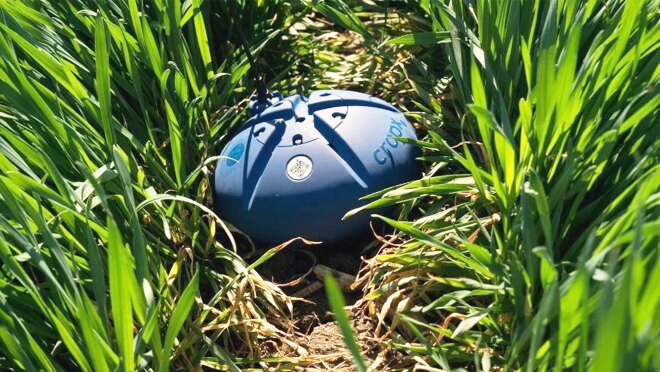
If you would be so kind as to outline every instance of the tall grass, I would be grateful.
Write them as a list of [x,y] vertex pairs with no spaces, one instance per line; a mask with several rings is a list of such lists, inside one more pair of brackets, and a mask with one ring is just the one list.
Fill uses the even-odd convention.
[[391,346],[415,356],[419,368],[449,369],[468,364],[479,370],[493,366],[529,370],[658,370],[660,294],[653,286],[660,274],[658,197],[660,193],[658,106],[659,18],[657,1],[450,1],[421,1],[418,6],[409,2],[396,9],[409,21],[407,34],[397,34],[388,43],[409,47],[417,63],[425,66],[432,81],[440,84],[445,72],[434,64],[445,65],[452,78],[443,106],[460,124],[461,140],[452,144],[432,129],[421,145],[429,151],[428,159],[441,159],[423,180],[370,196],[375,199],[367,208],[402,202],[416,202],[425,214],[409,222],[383,219],[411,238],[389,246],[369,263],[367,310],[390,324]]
[[0,233],[0,368],[39,370],[115,370],[191,368],[222,365],[235,370],[231,357],[256,357],[262,339],[285,343],[290,301],[276,286],[264,280],[238,256],[228,227],[211,212],[209,165],[218,157],[220,140],[242,120],[243,92],[249,66],[237,46],[237,26],[250,31],[250,46],[256,54],[269,41],[286,49],[278,36],[294,19],[277,13],[292,6],[282,1],[236,3],[245,24],[229,21],[228,2],[178,1],[24,1],[2,0],[0,4]]
[[[429,171],[422,179],[365,197],[365,208],[402,204],[398,219],[382,218],[399,231],[362,270],[366,290],[360,309],[378,320],[377,333],[385,347],[403,354],[401,366],[420,369],[611,370],[660,370],[660,293],[653,287],[660,279],[660,194],[658,106],[660,26],[658,1],[471,0],[371,1],[311,0],[235,1],[241,22],[231,19],[230,2],[193,0],[65,0],[0,0],[0,369],[55,370],[212,369],[235,370],[251,366],[292,368],[307,352],[291,338],[290,299],[253,270],[285,246],[264,252],[252,250],[240,235],[210,211],[212,165],[226,136],[246,118],[242,111],[249,95],[250,68],[238,45],[238,26],[243,30],[262,70],[283,93],[330,87],[358,88],[397,103],[418,127]],[[344,332],[352,339],[338,290],[329,284],[329,296]],[[265,345],[288,345],[293,356],[263,359]],[[354,342],[348,343],[360,370],[366,367]]]

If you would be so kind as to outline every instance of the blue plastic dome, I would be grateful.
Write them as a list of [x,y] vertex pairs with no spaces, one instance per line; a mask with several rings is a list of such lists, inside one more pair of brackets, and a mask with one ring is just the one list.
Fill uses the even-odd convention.
[[349,91],[328,90],[312,92],[309,99],[298,94],[283,99],[277,95],[266,102],[252,101],[251,108],[253,115],[224,148],[217,164],[215,179],[215,206],[219,215],[260,243],[277,244],[295,237],[328,243],[334,243],[368,231],[369,212],[360,213],[344,221],[340,220],[345,213],[363,204],[358,199],[367,194],[420,177],[420,168],[415,158],[418,154],[418,147],[398,141],[394,137],[416,138],[415,132],[402,113],[383,100],[365,94]]

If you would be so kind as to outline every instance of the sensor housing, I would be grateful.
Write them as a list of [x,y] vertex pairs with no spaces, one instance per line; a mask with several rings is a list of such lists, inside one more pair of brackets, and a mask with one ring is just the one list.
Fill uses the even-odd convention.
[[342,222],[345,213],[364,204],[359,198],[373,192],[418,178],[420,174],[419,165],[415,159],[420,150],[414,145],[401,142],[398,138],[417,139],[414,129],[401,112],[383,100],[358,92],[335,90],[314,91],[308,98],[298,95],[283,98],[277,94],[263,103],[253,99],[250,107],[252,116],[226,145],[217,164],[215,179],[215,206],[219,216],[249,235],[256,243],[277,244],[296,237],[327,243],[335,243],[368,231],[369,212],[361,212]]

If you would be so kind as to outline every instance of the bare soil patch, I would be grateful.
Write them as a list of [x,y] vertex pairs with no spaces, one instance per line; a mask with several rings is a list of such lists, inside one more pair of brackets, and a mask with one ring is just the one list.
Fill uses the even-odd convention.
[[[351,354],[345,346],[343,336],[335,321],[329,306],[318,268],[334,270],[336,275],[356,276],[362,263],[362,258],[374,253],[376,243],[365,239],[346,246],[363,247],[356,249],[334,247],[288,248],[279,253],[257,270],[263,277],[281,285],[283,290],[289,295],[300,297],[302,300],[294,302],[294,317],[295,333],[292,338],[309,353],[303,366],[305,370],[323,370],[352,371],[353,367]],[[353,306],[362,296],[361,290],[351,290],[344,288],[343,292],[357,341],[363,356],[368,362],[373,362],[384,349],[374,337],[375,321]],[[278,350],[278,356],[298,356],[296,350]]]

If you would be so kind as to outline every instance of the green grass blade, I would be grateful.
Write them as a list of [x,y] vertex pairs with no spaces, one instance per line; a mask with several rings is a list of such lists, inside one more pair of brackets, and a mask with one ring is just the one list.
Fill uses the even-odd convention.
[[160,359],[161,363],[158,369],[162,372],[169,370],[170,357],[175,338],[178,334],[183,326],[191,311],[196,297],[198,293],[199,279],[199,271],[197,271],[186,288],[181,295],[173,310],[167,330]]
[[108,43],[108,38],[107,27],[102,16],[98,16],[96,21],[95,30],[95,46],[96,76],[95,83],[100,109],[100,116],[105,136],[108,153],[112,153],[112,149],[115,143],[115,136],[111,121],[111,93],[110,88],[111,74],[109,66],[109,59],[110,49]]
[[400,36],[387,41],[387,44],[410,45],[430,45],[444,43],[450,43],[451,39],[449,33],[445,31],[441,32],[434,32],[414,33]]
[[356,369],[361,372],[367,372],[367,365],[363,358],[359,347],[357,343],[347,315],[344,309],[345,305],[345,301],[337,283],[331,275],[327,275],[324,280],[326,290],[326,294],[332,311],[344,338],[344,342],[346,346],[351,353]]
[[127,372],[135,370],[135,364],[133,352],[133,322],[131,300],[131,293],[132,287],[126,274],[126,270],[131,270],[132,265],[128,255],[130,254],[122,241],[120,233],[114,221],[109,218],[107,223],[109,227],[108,232],[108,255],[110,300],[111,308],[117,341],[119,348],[119,353],[122,363],[122,369]]

